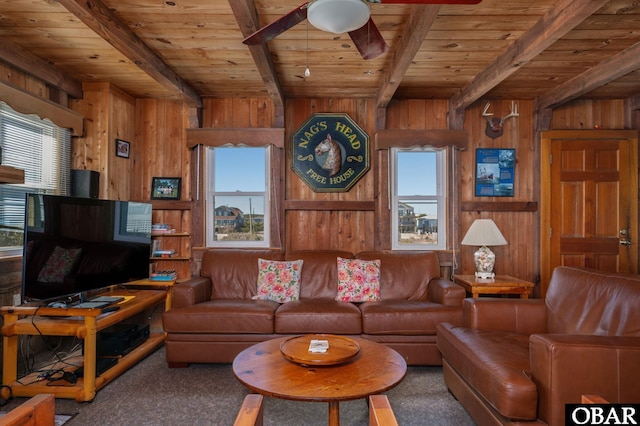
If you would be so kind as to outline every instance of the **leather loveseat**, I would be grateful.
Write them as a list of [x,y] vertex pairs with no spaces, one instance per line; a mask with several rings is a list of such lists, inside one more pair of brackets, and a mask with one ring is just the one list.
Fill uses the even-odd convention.
[[436,343],[442,353],[445,382],[450,390],[479,425],[524,424],[563,425],[565,420],[565,404],[580,403],[582,395],[598,395],[612,403],[638,403],[640,394],[640,276],[618,275],[571,267],[559,267],[554,270],[545,300],[496,299],[490,298],[466,299],[463,304],[463,325],[439,324]]
[[[255,343],[281,336],[315,333],[326,333],[364,337],[388,345],[403,355],[409,365],[441,365],[441,356],[435,345],[436,325],[443,321],[460,325],[462,318],[461,304],[465,296],[464,289],[451,281],[440,277],[440,268],[437,254],[433,252],[408,253],[370,252],[355,254],[344,251],[318,251],[284,252],[271,250],[211,249],[203,254],[200,275],[174,286],[172,309],[163,314],[163,326],[166,333],[166,358],[170,367],[184,367],[191,363],[230,363],[239,352]],[[380,260],[379,277],[381,301],[355,303],[336,300],[338,284],[337,257],[348,259],[356,258],[366,261]],[[302,260],[298,299],[281,303],[270,300],[253,300],[257,293],[258,259],[281,261]]]

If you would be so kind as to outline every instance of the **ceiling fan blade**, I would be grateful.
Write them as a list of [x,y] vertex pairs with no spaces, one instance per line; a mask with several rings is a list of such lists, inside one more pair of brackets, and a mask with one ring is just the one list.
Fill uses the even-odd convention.
[[264,43],[272,39],[301,22],[307,18],[308,2],[306,2],[292,11],[273,22],[265,26],[244,39],[242,43],[249,45]]
[[366,0],[370,3],[393,4],[478,4],[483,0]]
[[369,17],[369,21],[362,27],[348,33],[363,58],[366,60],[375,58],[386,52],[388,50],[388,46],[373,20]]

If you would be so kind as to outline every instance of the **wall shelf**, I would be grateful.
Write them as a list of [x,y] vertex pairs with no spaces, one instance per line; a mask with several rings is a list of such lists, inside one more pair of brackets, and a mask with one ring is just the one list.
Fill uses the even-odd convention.
[[462,202],[461,207],[462,211],[495,211],[499,212],[510,211],[533,212],[537,211],[538,207],[538,203],[533,201],[529,201],[525,202]]

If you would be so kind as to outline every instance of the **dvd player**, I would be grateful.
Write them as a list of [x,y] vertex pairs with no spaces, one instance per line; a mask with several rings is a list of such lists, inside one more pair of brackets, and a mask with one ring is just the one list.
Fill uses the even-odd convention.
[[97,357],[115,357],[124,356],[143,343],[147,340],[150,334],[149,324],[142,325],[121,323],[108,328],[98,333],[96,337],[96,353]]

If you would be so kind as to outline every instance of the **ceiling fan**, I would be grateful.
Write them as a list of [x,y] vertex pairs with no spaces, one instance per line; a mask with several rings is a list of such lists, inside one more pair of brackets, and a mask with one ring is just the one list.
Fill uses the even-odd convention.
[[483,0],[310,0],[273,22],[260,29],[243,40],[245,44],[252,45],[264,43],[272,39],[306,19],[315,27],[321,30],[339,34],[347,32],[364,59],[373,59],[386,52],[388,47],[379,30],[370,16],[369,3],[396,4],[478,4]]

